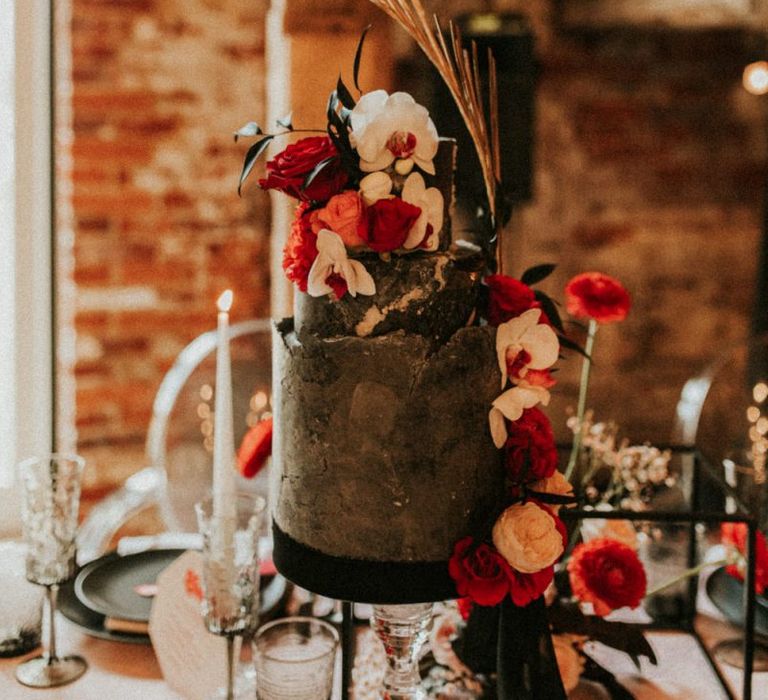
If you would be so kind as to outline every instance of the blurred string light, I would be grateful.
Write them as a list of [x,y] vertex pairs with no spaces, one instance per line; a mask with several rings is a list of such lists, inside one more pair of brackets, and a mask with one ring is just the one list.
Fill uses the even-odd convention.
[[750,93],[754,95],[763,95],[768,93],[768,61],[762,60],[751,63],[744,68],[743,75],[743,87]]

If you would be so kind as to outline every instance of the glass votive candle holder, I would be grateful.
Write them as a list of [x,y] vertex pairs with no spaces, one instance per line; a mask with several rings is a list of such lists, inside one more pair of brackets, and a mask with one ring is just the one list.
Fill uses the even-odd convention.
[[257,700],[329,700],[332,691],[336,652],[339,644],[339,637],[335,628],[324,621],[309,617],[289,617],[270,622],[259,629],[254,640],[257,695]]
[[45,594],[45,589],[28,581],[26,577],[26,546],[18,541],[0,541],[0,657],[10,657],[22,655],[40,646],[41,638],[43,605]]

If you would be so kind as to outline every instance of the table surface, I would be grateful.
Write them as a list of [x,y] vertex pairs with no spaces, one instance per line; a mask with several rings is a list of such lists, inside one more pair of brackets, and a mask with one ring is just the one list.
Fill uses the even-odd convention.
[[[87,659],[90,668],[81,679],[69,685],[45,691],[26,688],[18,684],[14,677],[15,667],[23,657],[0,659],[0,697],[4,700],[43,700],[47,698],[59,700],[119,700],[137,698],[144,700],[184,700],[164,683],[158,663],[150,646],[117,643],[88,636],[60,615],[57,625],[57,644],[61,653],[79,653]],[[725,623],[702,617],[698,628],[705,642],[710,643],[737,636],[739,630]],[[753,676],[753,699],[768,698],[768,673],[760,673]],[[741,674],[737,669],[723,666],[722,670],[727,680],[736,687],[740,688]],[[658,686],[654,686],[653,699],[668,697],[680,700],[684,697],[701,700],[701,695],[659,695]],[[643,698],[642,686],[645,681],[639,682],[639,677],[622,677]]]

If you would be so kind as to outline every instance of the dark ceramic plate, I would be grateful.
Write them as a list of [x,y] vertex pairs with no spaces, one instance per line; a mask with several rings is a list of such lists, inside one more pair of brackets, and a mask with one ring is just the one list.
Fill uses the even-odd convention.
[[[75,586],[80,575],[59,586],[58,609],[69,620],[89,635],[107,640],[138,644],[150,644],[149,635],[108,630],[104,628],[105,614],[90,608],[76,595]],[[85,576],[87,570],[105,566],[114,571],[115,561],[121,559],[135,560],[136,556],[144,567],[151,561],[156,570],[155,577],[167,566],[186,550],[180,549],[172,550],[159,550],[121,557],[116,552],[112,552],[86,565],[79,573]],[[280,575],[263,575],[261,585],[262,594],[261,607],[261,620],[266,621],[279,612],[289,591],[287,581]],[[145,579],[142,583],[155,581]],[[115,616],[110,608],[110,615]]]
[[86,607],[77,597],[74,590],[74,578],[60,586],[57,601],[58,610],[71,622],[77,626],[85,633],[91,636],[112,641],[137,644],[150,644],[150,639],[148,635],[107,630],[104,626],[105,616]]
[[102,615],[137,622],[148,622],[152,603],[152,596],[141,596],[137,591],[137,587],[155,583],[159,574],[185,551],[180,549],[153,550],[122,556],[112,553],[93,561],[84,567],[75,578],[74,588],[77,598],[88,608]]
[[[706,583],[706,592],[713,603],[728,620],[736,625],[743,626],[743,599],[744,587],[742,582],[727,573],[723,566],[714,571]],[[768,599],[757,594],[755,612],[755,631],[759,634],[768,636]]]

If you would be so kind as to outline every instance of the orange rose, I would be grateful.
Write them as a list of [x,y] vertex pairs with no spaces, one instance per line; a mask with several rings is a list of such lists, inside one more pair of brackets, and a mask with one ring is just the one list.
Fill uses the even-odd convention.
[[338,234],[346,246],[350,248],[364,247],[366,243],[357,233],[358,226],[363,210],[363,204],[358,192],[351,190],[347,190],[330,198],[325,207],[314,211],[311,215],[311,223],[313,232],[317,234],[322,229],[328,229]]

